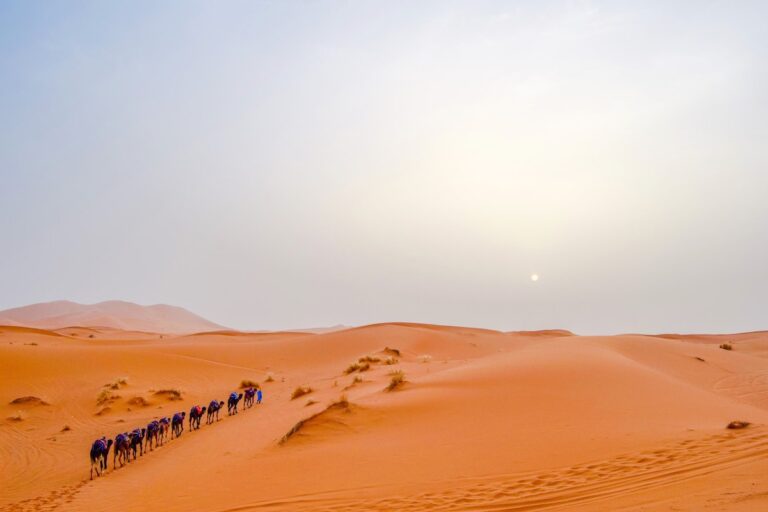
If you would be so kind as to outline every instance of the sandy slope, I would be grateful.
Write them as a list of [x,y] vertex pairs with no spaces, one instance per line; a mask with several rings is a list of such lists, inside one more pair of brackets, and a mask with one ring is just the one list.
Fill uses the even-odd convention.
[[[724,337],[575,336],[563,331],[507,333],[481,329],[412,324],[380,324],[324,334],[296,333],[243,334],[230,332],[176,337],[87,328],[54,332],[13,327],[0,328],[0,506],[5,510],[145,510],[150,507],[167,511],[326,510],[767,510],[768,504],[768,333]],[[262,381],[265,403],[178,439],[122,469],[111,470],[102,478],[87,482],[89,442],[103,433],[111,436],[165,414],[225,396],[247,378]],[[361,355],[380,353],[386,346],[401,350],[398,365],[373,364],[357,385],[343,370]],[[129,379],[102,415],[95,401],[104,385],[124,375]],[[394,368],[404,370],[408,382],[396,392],[383,392]],[[152,393],[165,387],[183,390],[183,401],[173,402]],[[723,428],[731,419],[748,419],[753,425],[737,432]],[[299,421],[313,417],[282,446],[277,441]],[[17,397],[36,395],[50,405],[8,403]],[[292,401],[289,394],[299,385],[310,385],[314,392]],[[350,406],[326,407],[345,393]],[[725,339],[734,343],[733,352],[717,348]],[[136,396],[149,401],[147,406],[128,404]],[[263,382],[267,372],[274,374],[275,382]],[[22,421],[4,419],[21,413]]]

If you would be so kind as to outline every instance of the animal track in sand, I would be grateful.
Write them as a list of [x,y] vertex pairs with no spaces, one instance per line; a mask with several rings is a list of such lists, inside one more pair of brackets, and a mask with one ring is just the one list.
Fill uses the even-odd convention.
[[618,495],[672,483],[689,478],[714,472],[722,468],[746,462],[768,455],[768,428],[754,428],[749,432],[715,434],[703,439],[679,441],[664,447],[633,454],[625,454],[607,460],[590,462],[548,471],[523,474],[500,475],[472,481],[462,480],[441,483],[444,490],[397,496],[390,492],[386,498],[362,498],[345,497],[338,491],[243,505],[225,512],[270,511],[287,507],[297,511],[309,510],[322,512],[341,511],[373,511],[396,510],[406,512],[424,510],[448,511],[457,510],[490,511],[513,511],[573,504],[590,501],[606,500]]

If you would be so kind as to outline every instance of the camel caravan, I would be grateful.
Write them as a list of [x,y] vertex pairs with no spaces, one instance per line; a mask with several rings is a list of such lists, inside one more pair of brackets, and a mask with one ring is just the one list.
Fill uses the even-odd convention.
[[[108,468],[108,458],[110,450],[114,447],[113,458],[113,469],[117,469],[119,463],[121,467],[133,460],[158,447],[162,446],[170,440],[181,436],[184,430],[184,421],[187,416],[183,411],[174,414],[171,418],[165,417],[153,420],[144,428],[137,428],[132,431],[118,434],[114,439],[101,438],[94,441],[90,450],[90,478],[93,479],[94,470],[97,476],[101,476]],[[189,432],[200,428],[203,415],[206,415],[206,424],[211,424],[220,420],[219,414],[226,401],[213,400],[206,406],[195,405],[190,409],[188,423]],[[228,416],[238,414],[238,404],[244,397],[243,410],[252,407],[255,402],[260,404],[262,400],[262,393],[261,389],[251,387],[246,389],[242,393],[232,392],[226,402]]]

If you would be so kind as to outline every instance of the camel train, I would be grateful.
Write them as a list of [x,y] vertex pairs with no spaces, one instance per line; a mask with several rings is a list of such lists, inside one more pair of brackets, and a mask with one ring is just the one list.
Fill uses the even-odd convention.
[[[113,457],[113,469],[117,469],[119,463],[121,467],[133,460],[165,444],[170,439],[179,438],[184,430],[185,411],[181,411],[174,414],[171,418],[165,417],[152,420],[145,428],[137,428],[129,432],[119,433],[114,440],[102,437],[94,441],[90,450],[90,478],[93,479],[94,471],[98,477],[108,470],[108,458],[110,450],[114,446]],[[189,430],[193,431],[201,428],[201,418],[207,413],[206,424],[211,424],[220,420],[219,413],[225,404],[223,400],[212,400],[208,407],[196,405],[191,408],[189,414]],[[246,389],[242,393],[232,392],[227,401],[227,410],[229,417],[238,413],[238,403],[244,399],[243,409],[252,407],[257,390],[251,387]]]

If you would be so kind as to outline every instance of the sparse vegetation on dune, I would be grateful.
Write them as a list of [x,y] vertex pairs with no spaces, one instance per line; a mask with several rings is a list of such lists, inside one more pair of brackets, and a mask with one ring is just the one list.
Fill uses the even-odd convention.
[[419,362],[423,363],[427,363],[431,361],[432,360],[432,356],[428,354],[424,354],[419,356],[418,357]]
[[397,357],[401,357],[401,352],[399,349],[393,348],[386,346],[382,351],[382,353]]
[[728,424],[726,428],[729,429],[742,429],[747,427],[752,423],[745,421],[741,421],[735,420],[737,421],[732,421]]
[[260,384],[257,382],[249,379],[245,379],[241,381],[240,386],[241,389],[249,388],[251,387],[256,389],[260,388]]
[[182,400],[182,393],[179,389],[171,388],[169,389],[163,389],[155,391],[153,395],[160,397],[165,398],[172,401]]
[[352,388],[358,384],[360,384],[364,382],[362,376],[358,375],[356,375],[350,384],[343,389],[347,390]]
[[283,445],[291,438],[301,431],[307,424],[309,422],[322,415],[334,410],[349,411],[352,406],[345,395],[342,395],[337,401],[333,402],[327,407],[321,411],[297,422],[280,440],[278,444]]
[[313,400],[311,399],[306,402],[305,406],[310,406],[315,404],[318,403],[316,400]]
[[390,381],[386,388],[388,392],[394,391],[402,386],[406,382],[405,375],[403,371],[398,370],[390,373],[391,377]]
[[151,405],[144,397],[138,396],[134,396],[126,402],[130,405],[144,407]]
[[104,405],[120,398],[120,396],[114,393],[109,389],[103,389],[97,397],[96,401],[97,405]]
[[366,371],[370,369],[370,363],[366,362],[362,362],[362,363],[358,361],[350,364],[347,368],[344,373],[349,374],[356,372],[354,371],[362,372]]
[[266,375],[265,382],[274,382],[274,377],[272,373],[267,373]]
[[719,347],[721,349],[730,351],[733,350],[733,346],[729,343],[722,343],[724,344],[720,344]]
[[379,357],[371,355],[365,355],[367,356],[360,357],[358,360],[359,363],[377,363],[381,361]]
[[389,356],[385,358],[383,362],[386,365],[393,365],[398,363],[399,361],[398,359],[392,356]]
[[103,386],[109,389],[116,390],[120,389],[122,387],[127,386],[128,382],[128,378],[126,377],[118,377],[114,382],[106,384]]
[[67,432],[72,430],[70,426],[68,425],[64,425],[62,429],[61,428],[61,432]]
[[50,405],[40,398],[35,396],[25,396],[21,397],[15,399],[10,402],[11,405],[40,405],[45,406]]
[[313,390],[311,387],[307,386],[300,386],[296,388],[295,388],[291,396],[291,400],[293,400],[300,397],[308,394],[312,392]]

